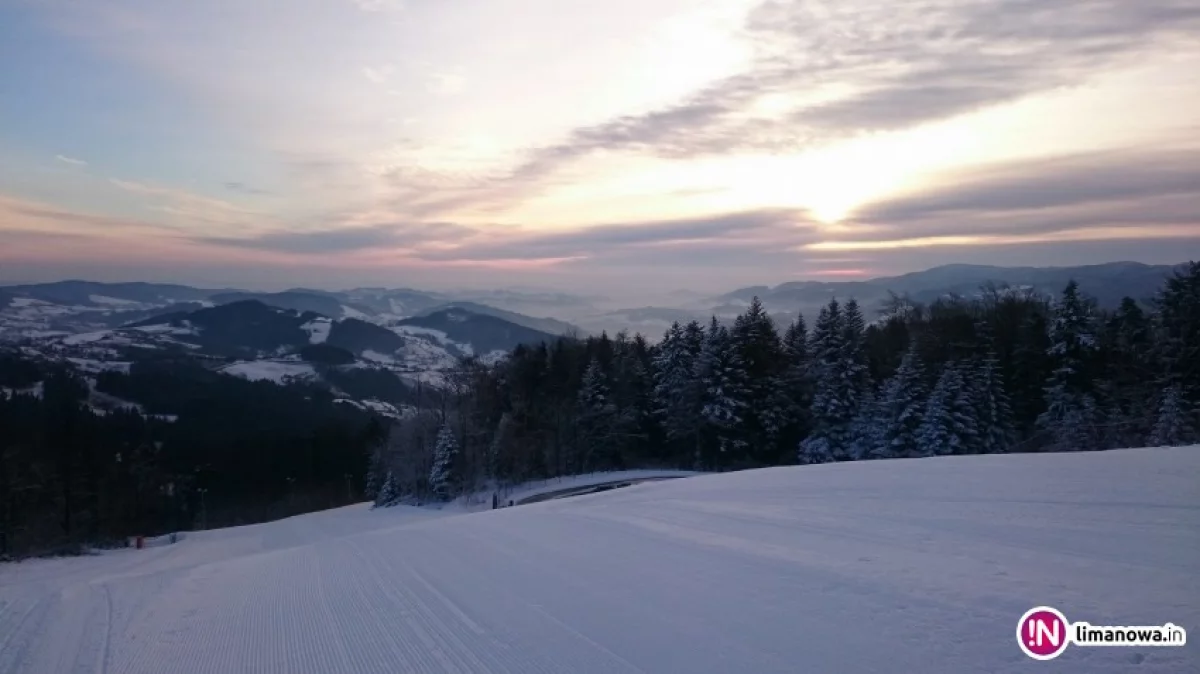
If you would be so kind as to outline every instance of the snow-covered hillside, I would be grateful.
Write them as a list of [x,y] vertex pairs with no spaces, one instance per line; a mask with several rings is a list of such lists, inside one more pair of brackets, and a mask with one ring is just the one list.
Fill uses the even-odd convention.
[[1174,624],[1200,629],[1200,488],[1200,447],[1086,453],[956,457],[777,468],[645,484],[599,494],[481,513],[453,515],[402,507],[372,511],[360,506],[255,526],[190,534],[176,545],[83,558],[0,565],[0,672],[315,672],[513,672],[517,673],[890,672],[1170,672],[1200,671],[1200,648],[1195,642],[1179,648],[1070,648],[1052,663],[1035,663],[1020,652],[1013,636],[1018,618],[1033,605],[1053,605],[1073,620],[1112,625]]

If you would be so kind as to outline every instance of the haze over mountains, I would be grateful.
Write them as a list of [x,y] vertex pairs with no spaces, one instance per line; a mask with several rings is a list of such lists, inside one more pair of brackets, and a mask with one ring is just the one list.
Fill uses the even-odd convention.
[[[256,292],[230,288],[208,289],[172,284],[132,283],[98,283],[74,280],[51,283],[0,287],[0,339],[117,327],[167,313],[175,314],[248,300],[279,308],[318,314],[331,319],[356,319],[388,327],[404,322],[420,328],[422,319],[450,330],[469,344],[472,332],[504,330],[503,323],[550,335],[637,331],[654,340],[673,322],[733,317],[756,295],[773,315],[785,322],[799,313],[811,316],[832,297],[856,298],[871,314],[894,293],[922,303],[947,294],[974,295],[986,284],[1029,289],[1039,293],[1054,294],[1073,278],[1103,307],[1114,307],[1124,296],[1147,300],[1174,266],[1121,262],[1097,265],[1047,268],[947,265],[905,275],[858,281],[792,281],[773,286],[749,286],[712,297],[684,290],[667,294],[668,301],[638,306],[624,306],[604,297],[529,290],[507,290],[440,292],[411,289],[362,288],[340,291],[298,288],[280,292]],[[491,336],[477,346],[502,348],[512,340]],[[439,314],[453,309],[457,315],[473,317],[468,327]],[[519,341],[538,337],[518,330],[511,334]],[[477,320],[484,315],[498,320]]]
[[656,342],[673,322],[732,320],[757,296],[781,327],[801,313],[811,320],[830,298],[857,299],[871,320],[894,294],[924,303],[948,294],[975,296],[987,285],[1054,296],[1072,278],[1103,307],[1113,307],[1125,296],[1148,301],[1174,267],[1121,262],[1083,267],[1019,268],[951,265],[901,276],[849,282],[804,281],[737,289],[713,298],[681,291],[672,306],[619,307],[600,297],[530,290],[436,292],[413,289],[360,288],[340,291],[298,288],[276,293],[149,283],[100,283],[75,280],[0,288],[0,342],[33,357],[62,362],[90,375],[113,370],[127,372],[133,362],[178,358],[248,380],[322,383],[349,401],[374,406],[390,414],[401,414],[422,384],[440,388],[448,373],[467,356],[494,362],[519,345],[626,330]]

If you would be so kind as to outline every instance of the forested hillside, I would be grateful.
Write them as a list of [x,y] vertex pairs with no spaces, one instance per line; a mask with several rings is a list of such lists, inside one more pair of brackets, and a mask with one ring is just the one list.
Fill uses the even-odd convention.
[[[65,367],[8,357],[0,358],[0,386],[16,393],[0,393],[0,555],[69,550],[81,544],[109,541],[130,535],[256,522],[360,500],[367,455],[386,432],[379,419],[351,405],[334,404],[332,393],[313,386],[281,386],[265,381],[253,382],[212,372],[191,361],[135,363],[128,374],[107,371],[90,383]],[[133,405],[105,412],[89,405],[89,387]],[[36,381],[41,383],[35,391],[18,392]]]
[[368,490],[382,503],[415,498],[444,498],[488,484],[635,466],[663,466],[724,470],[784,464],[1005,452],[1063,451],[1149,445],[1176,445],[1197,441],[1197,404],[1200,400],[1200,264],[1193,263],[1169,279],[1148,307],[1128,297],[1115,311],[1102,310],[1071,281],[1056,298],[1004,287],[988,287],[971,299],[949,296],[924,305],[896,296],[882,317],[865,316],[853,298],[832,298],[810,325],[802,319],[777,327],[757,299],[730,325],[674,324],[658,345],[623,334],[518,348],[508,359],[489,367],[469,360],[453,374],[446,409],[428,410],[394,425],[388,444],[373,456]]

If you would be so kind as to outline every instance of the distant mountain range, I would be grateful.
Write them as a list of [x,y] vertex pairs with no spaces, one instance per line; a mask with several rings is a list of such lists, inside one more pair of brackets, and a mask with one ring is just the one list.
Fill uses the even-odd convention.
[[[301,288],[272,293],[227,289],[203,289],[173,284],[68,282],[0,287],[0,352],[65,364],[82,372],[92,384],[102,371],[128,371],[137,362],[181,359],[230,376],[281,383],[308,382],[326,386],[342,401],[389,416],[403,416],[421,396],[422,385],[440,387],[448,370],[470,355],[491,363],[519,345],[551,341],[559,337],[628,329],[656,340],[673,321],[732,319],[757,295],[779,322],[790,321],[799,311],[811,319],[831,297],[858,299],[870,315],[893,293],[924,303],[948,294],[973,295],[986,284],[1024,288],[1049,295],[1057,294],[1072,278],[1103,306],[1114,307],[1125,296],[1148,301],[1175,267],[1132,263],[1046,269],[952,265],[894,277],[842,282],[805,281],[740,289],[711,298],[688,292],[672,294],[678,306],[598,309],[599,299],[555,293],[500,291],[441,293],[407,289],[362,288],[338,292]],[[112,407],[124,404],[93,392],[94,404]],[[539,316],[515,311],[519,306]]]
[[629,329],[656,339],[673,321],[705,320],[714,315],[725,320],[741,313],[754,295],[780,320],[789,320],[800,312],[811,318],[831,297],[854,298],[870,312],[879,309],[892,292],[923,303],[948,294],[972,295],[987,283],[1027,288],[1046,294],[1058,293],[1072,278],[1102,306],[1113,307],[1126,295],[1142,301],[1151,297],[1175,266],[1117,262],[1090,266],[1050,268],[949,265],[904,275],[859,281],[796,281],[773,286],[747,287],[709,298],[690,291],[675,292],[669,305],[604,309],[599,298],[549,292],[501,290],[489,291],[434,292],[413,289],[361,288],[339,291],[298,288],[272,293],[227,289],[205,289],[169,284],[72,281],[0,287],[0,339],[75,333],[114,328],[178,314],[248,301],[301,313],[312,313],[339,321],[354,319],[395,332],[417,334],[422,327],[445,336],[445,340],[486,354],[516,340]]
[[1003,267],[955,264],[892,277],[884,277],[861,281],[800,281],[771,286],[746,287],[713,297],[691,299],[676,306],[621,309],[572,319],[589,331],[627,327],[643,331],[648,337],[656,338],[674,321],[707,320],[712,316],[727,320],[744,311],[752,298],[757,296],[772,315],[781,321],[789,321],[799,312],[811,320],[831,298],[856,299],[869,314],[880,309],[892,292],[923,304],[950,294],[969,296],[980,292],[986,284],[1030,289],[1048,295],[1058,294],[1072,278],[1103,307],[1114,308],[1126,295],[1142,302],[1149,300],[1160,287],[1164,278],[1181,265],[1150,265],[1132,262],[1116,262],[1105,264],[1059,268]]

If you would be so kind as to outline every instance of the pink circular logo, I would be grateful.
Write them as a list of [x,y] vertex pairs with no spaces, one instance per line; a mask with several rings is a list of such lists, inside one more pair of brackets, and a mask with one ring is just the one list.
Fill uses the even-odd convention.
[[1030,657],[1037,660],[1050,660],[1061,654],[1066,648],[1069,642],[1068,632],[1069,623],[1061,612],[1051,607],[1040,606],[1031,609],[1024,614],[1018,622],[1016,638],[1023,652]]

